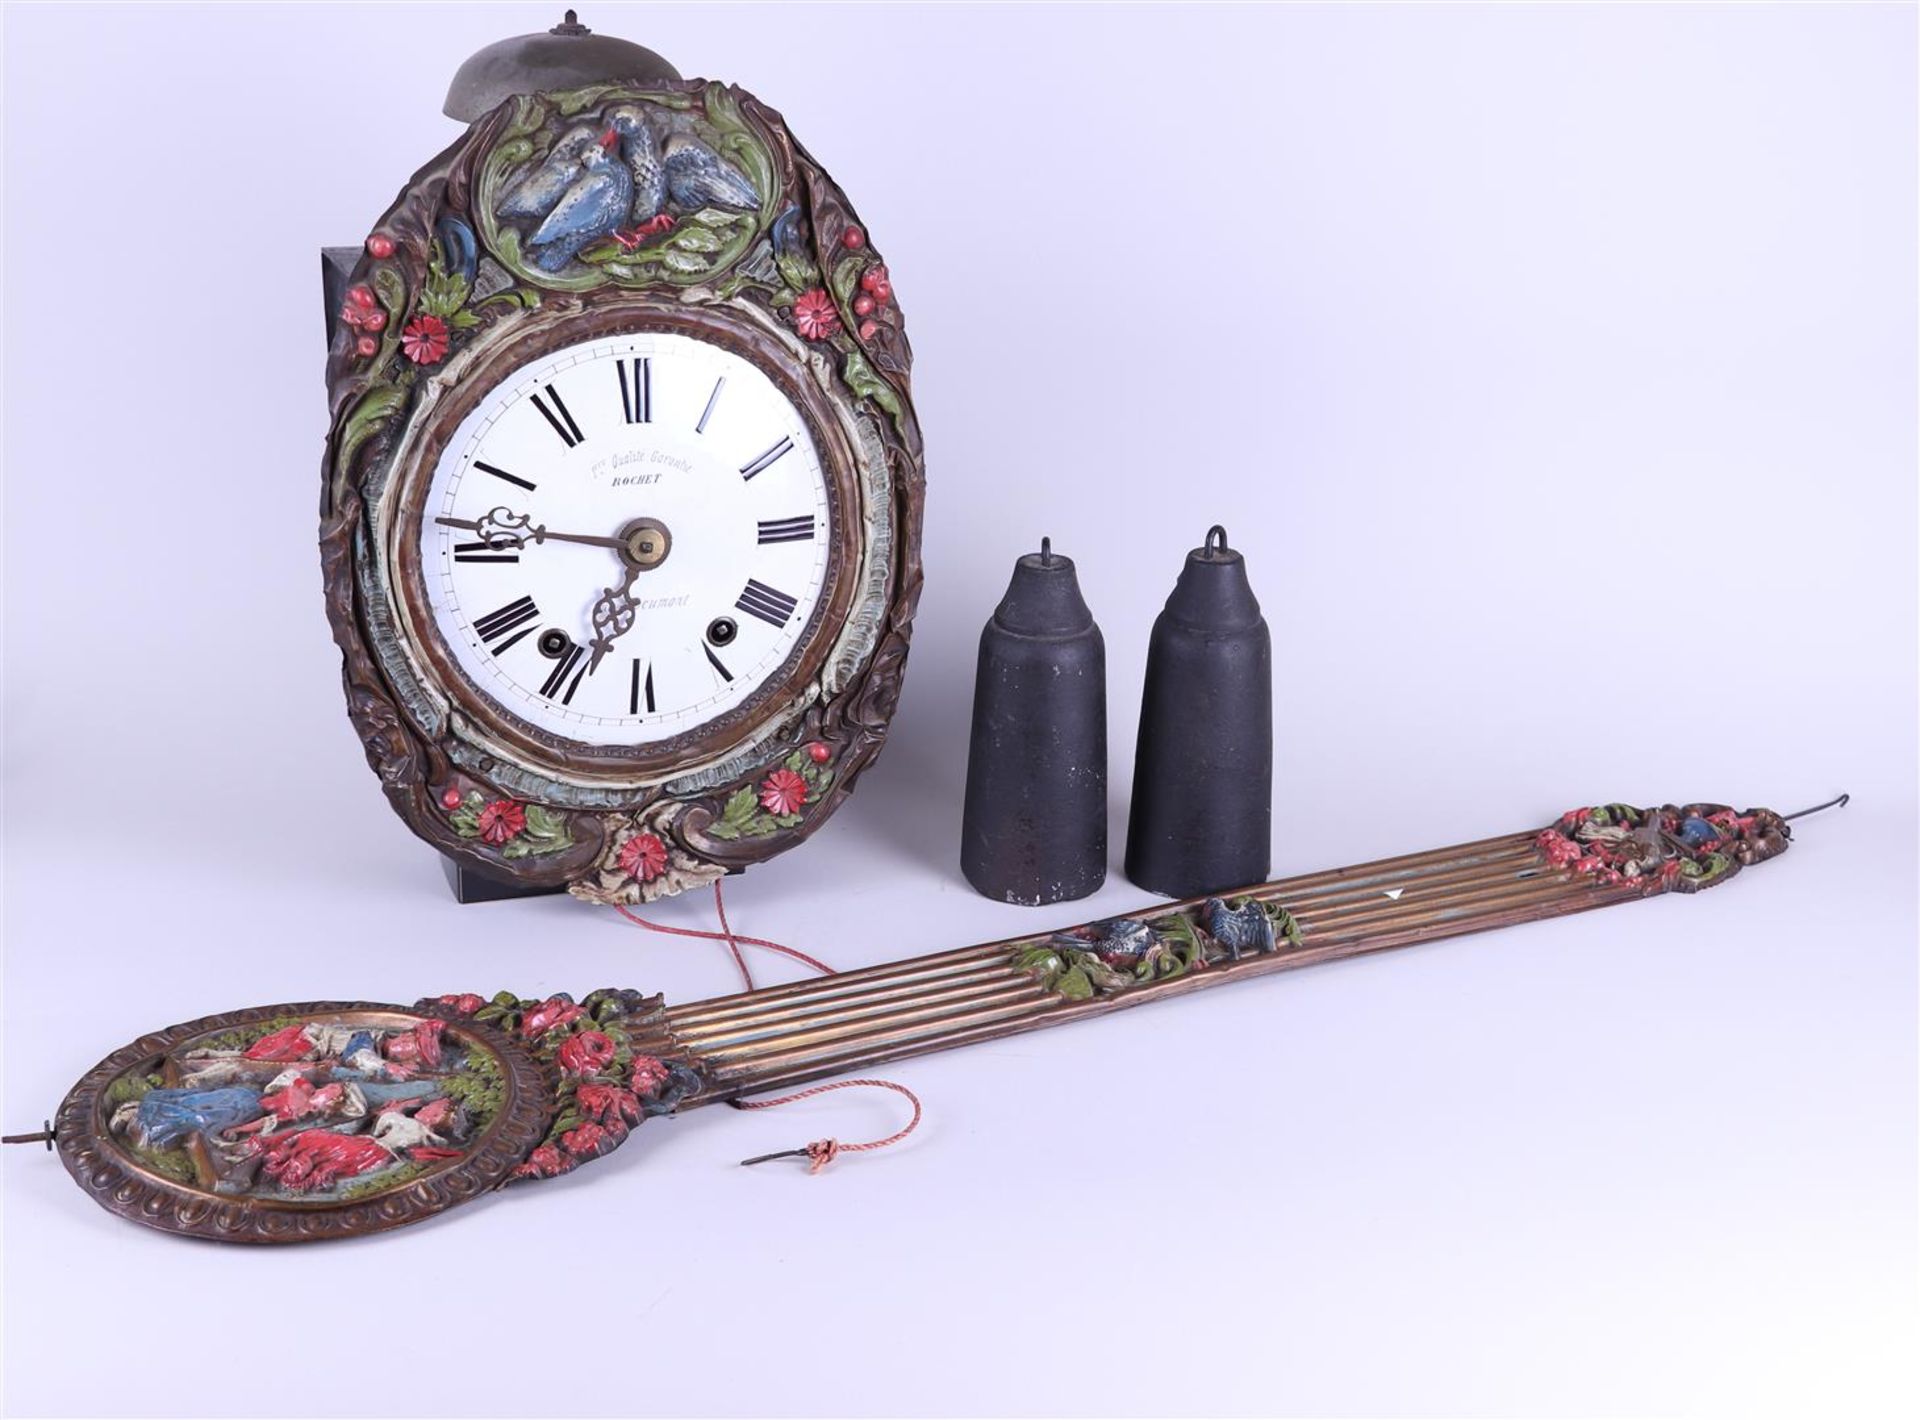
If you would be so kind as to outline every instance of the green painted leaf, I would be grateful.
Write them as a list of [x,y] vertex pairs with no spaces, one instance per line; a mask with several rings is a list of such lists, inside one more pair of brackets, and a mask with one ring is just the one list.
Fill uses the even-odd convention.
[[775,253],[775,265],[783,279],[794,291],[804,291],[820,287],[821,281],[819,269],[813,262],[803,257],[784,253]]
[[851,350],[846,353],[842,368],[843,378],[856,395],[869,398],[898,421],[902,416],[902,406],[893,388],[877,375],[863,354],[856,350]]
[[719,819],[715,821],[708,831],[710,835],[724,839],[732,839],[741,836],[757,812],[757,797],[752,786],[745,786],[735,792],[728,800]]
[[709,253],[719,250],[722,244],[721,238],[705,226],[695,223],[688,223],[676,228],[673,236],[669,238],[668,245],[677,250],[700,253]]
[[674,247],[661,250],[659,264],[670,271],[685,274],[697,275],[706,273],[714,268],[715,263],[702,255]]
[[839,262],[833,269],[831,283],[832,292],[838,302],[844,306],[850,302],[861,273],[868,263],[861,257],[849,257]]
[[486,297],[475,303],[475,309],[483,309],[495,303],[509,304],[524,309],[537,308],[541,303],[540,293],[532,289],[516,287],[500,291]]
[[405,387],[389,384],[378,384],[368,388],[343,421],[335,463],[336,473],[344,477],[350,473],[356,455],[364,443],[376,434],[385,423],[401,410],[406,401],[407,393]]
[[525,805],[525,829],[502,849],[502,856],[512,858],[536,855],[559,851],[571,846],[573,842],[567,815],[555,813],[538,804]]
[[1085,969],[1079,966],[1075,966],[1061,974],[1053,984],[1053,989],[1069,1000],[1089,1000],[1094,994],[1094,986]]
[[1058,953],[1050,946],[1041,944],[1025,948],[1016,954],[1013,964],[1017,970],[1030,971],[1038,970],[1051,971],[1059,969],[1063,965]]

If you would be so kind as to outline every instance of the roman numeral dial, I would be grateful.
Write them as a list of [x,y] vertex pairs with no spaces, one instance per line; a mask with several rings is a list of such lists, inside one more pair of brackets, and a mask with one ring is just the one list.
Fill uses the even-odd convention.
[[[682,747],[692,741],[720,756],[764,726],[749,709],[783,705],[800,660],[816,654],[839,630],[820,612],[833,596],[828,576],[851,564],[838,530],[841,511],[809,414],[785,393],[789,385],[731,346],[666,331],[615,332],[545,351],[459,402],[460,423],[448,429],[426,484],[402,489],[400,506],[418,510],[416,543],[399,569],[423,585],[431,617],[409,631],[438,642],[416,661],[434,693],[497,746],[581,747],[612,764],[654,768],[654,747],[672,741],[671,763],[688,763]],[[543,768],[539,753],[528,747],[528,768]]]
[[473,621],[473,631],[486,643],[490,653],[496,657],[532,632],[539,613],[536,605],[531,597],[524,595]]
[[793,449],[792,437],[782,437],[781,439],[742,466],[739,471],[742,478],[750,481],[766,471]]
[[798,605],[797,598],[757,580],[750,580],[735,604],[738,609],[777,627],[783,627],[793,615]]
[[651,373],[652,361],[651,357],[637,357],[617,362],[616,369],[619,379],[623,411],[627,424],[649,424],[652,419]]
[[545,399],[538,392],[529,397],[533,406],[545,419],[567,448],[571,449],[581,443],[584,438],[577,423],[553,385],[549,383],[545,387]]
[[757,542],[762,545],[787,542],[810,540],[816,535],[817,519],[812,513],[802,516],[758,521]]

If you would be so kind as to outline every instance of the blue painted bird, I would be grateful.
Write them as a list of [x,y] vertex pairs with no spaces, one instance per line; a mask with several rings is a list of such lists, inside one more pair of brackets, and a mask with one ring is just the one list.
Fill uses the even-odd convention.
[[1238,909],[1230,908],[1222,899],[1215,897],[1207,900],[1203,907],[1203,920],[1207,933],[1227,949],[1230,960],[1239,961],[1244,950],[1267,953],[1277,950],[1277,941],[1272,920],[1259,902],[1248,902]]
[[579,124],[568,130],[557,140],[544,162],[510,189],[497,208],[497,214],[504,218],[544,218],[582,174],[582,157],[600,138],[600,131],[590,124]]
[[664,151],[664,164],[668,193],[675,204],[690,212],[706,207],[718,207],[736,210],[751,210],[759,206],[759,195],[744,175],[705,144],[687,135],[675,135],[667,140]]
[[[633,180],[627,165],[613,158],[604,145],[595,145],[582,154],[582,174],[561,198],[529,240],[536,264],[548,272],[561,270],[582,248],[615,232],[625,222],[632,204]],[[617,137],[610,130],[607,140]]]
[[672,225],[672,219],[663,213],[667,195],[666,171],[660,155],[659,138],[641,106],[623,103],[609,113],[609,124],[619,136],[622,156],[627,164],[635,186],[630,214],[633,237],[644,237]]

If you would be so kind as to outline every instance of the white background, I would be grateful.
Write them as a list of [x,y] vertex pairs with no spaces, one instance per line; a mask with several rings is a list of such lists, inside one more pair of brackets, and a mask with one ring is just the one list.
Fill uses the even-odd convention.
[[[822,1175],[732,1163],[762,1149],[893,1129],[891,1096],[655,1123],[607,1163],[379,1240],[275,1253],[183,1243],[110,1218],[37,1149],[5,1155],[6,1400],[17,1414],[746,1413],[1894,1414],[1915,1403],[1915,19],[1911,7],[713,8],[656,4],[583,17],[765,96],[851,194],[897,278],[928,446],[927,587],[893,745],[818,839],[734,885],[734,925],[855,965],[1124,910],[1143,898],[1118,876],[1089,903],[1023,911],[975,897],[955,866],[975,639],[1016,557],[1046,533],[1075,557],[1110,651],[1114,860],[1121,850],[1145,635],[1183,555],[1219,519],[1246,551],[1277,647],[1276,875],[1519,829],[1591,800],[1725,799],[1789,810],[1848,788],[1855,805],[1804,825],[1793,853],[1721,890],[1346,964],[894,1069],[931,1107],[909,1144]],[[642,984],[683,1001],[733,986],[723,951],[650,936],[569,899],[461,908],[382,798],[343,714],[313,549],[324,421],[317,247],[359,241],[408,175],[458,132],[436,111],[450,72],[481,43],[554,22],[559,6],[6,10],[7,932],[4,1122],[32,1129],[95,1059],[151,1027],[271,1000]],[[661,921],[707,925],[703,899],[659,908]]]

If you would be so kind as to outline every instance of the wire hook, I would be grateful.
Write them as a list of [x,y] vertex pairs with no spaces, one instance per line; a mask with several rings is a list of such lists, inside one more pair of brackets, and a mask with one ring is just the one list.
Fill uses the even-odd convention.
[[1781,816],[1783,821],[1788,821],[1820,812],[1832,808],[1846,806],[1850,801],[1850,794],[1843,792],[1836,797],[1824,803]]

